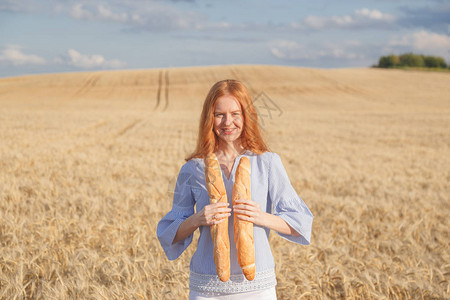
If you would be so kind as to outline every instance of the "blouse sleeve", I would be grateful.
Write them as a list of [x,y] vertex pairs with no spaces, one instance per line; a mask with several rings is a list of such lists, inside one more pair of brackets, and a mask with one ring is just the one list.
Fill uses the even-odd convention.
[[190,244],[193,238],[193,234],[189,235],[186,239],[173,243],[177,231],[182,222],[194,213],[194,201],[191,190],[190,180],[193,175],[188,165],[186,163],[181,169],[177,179],[173,197],[173,205],[171,211],[166,214],[160,221],[157,226],[157,236],[162,247],[169,260],[176,260]]
[[282,237],[290,241],[304,245],[310,244],[312,226],[313,216],[309,209],[293,188],[291,184],[286,171],[279,156],[274,153],[269,172],[269,197],[272,202],[273,208],[273,214],[279,216],[284,220],[296,231],[300,234],[300,236],[296,236],[278,233]]

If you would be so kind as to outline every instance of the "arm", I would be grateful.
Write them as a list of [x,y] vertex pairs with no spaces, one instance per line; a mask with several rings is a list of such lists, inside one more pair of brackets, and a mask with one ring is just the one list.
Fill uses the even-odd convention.
[[193,172],[188,162],[182,167],[178,176],[174,191],[172,208],[159,222],[157,226],[157,237],[163,249],[169,260],[173,260],[179,257],[190,244],[192,241],[193,235],[188,235],[182,240],[180,240],[176,243],[173,242],[179,228],[183,222],[194,214],[195,200],[192,194],[191,187],[189,182],[191,177],[193,176]]
[[305,245],[310,243],[312,221],[313,217],[307,206],[300,198],[292,186],[279,156],[273,153],[269,171],[268,190],[268,201],[271,201],[273,205],[273,214],[261,210],[260,206],[257,202],[249,200],[238,200],[233,208],[238,218],[254,223],[256,225],[262,226],[275,231],[281,236],[293,242]]
[[195,230],[201,226],[210,226],[216,224],[222,223],[227,218],[231,215],[231,208],[228,207],[230,203],[223,203],[218,203],[207,205],[199,212],[192,215],[183,221],[179,227],[177,231],[174,239],[173,244],[183,240],[193,233]]
[[310,244],[313,216],[308,207],[298,195],[291,184],[287,173],[281,161],[281,159],[277,154],[273,154],[269,172],[268,198],[272,204],[273,215],[278,216],[290,225],[300,235],[286,235],[279,232],[280,236],[292,242],[304,245]]
[[183,221],[183,222],[179,227],[174,238],[173,243],[174,245],[178,242],[183,240],[193,233],[199,226],[198,226],[196,221],[195,214]]
[[296,236],[300,236],[300,234],[296,231],[284,220],[280,217],[269,213],[263,212],[257,202],[248,200],[237,200],[234,207],[234,211],[239,219],[251,222],[256,225],[265,227],[269,229],[277,232],[282,234],[286,234]]
[[281,217],[277,216],[267,213],[263,212],[264,216],[262,219],[266,221],[264,226],[279,233],[291,235],[296,236],[300,236],[300,234],[296,231],[284,220]]

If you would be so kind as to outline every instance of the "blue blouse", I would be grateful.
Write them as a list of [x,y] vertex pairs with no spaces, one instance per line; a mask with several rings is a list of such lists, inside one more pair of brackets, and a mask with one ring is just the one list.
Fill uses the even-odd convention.
[[[313,216],[306,205],[297,194],[290,182],[279,155],[269,152],[258,155],[249,150],[236,158],[229,180],[222,171],[229,204],[232,209],[232,196],[235,172],[241,156],[245,156],[249,158],[251,166],[251,200],[258,202],[262,210],[279,216],[301,235],[295,236],[278,233],[280,236],[295,243],[306,245],[310,243]],[[190,289],[203,292],[224,293],[236,293],[269,288],[276,285],[276,278],[274,268],[274,261],[268,240],[270,229],[254,225],[255,261],[256,271],[254,280],[248,281],[244,276],[238,262],[236,246],[234,241],[233,212],[229,219],[230,261],[231,275],[229,281],[225,282],[220,281],[217,275],[213,257],[213,245],[209,226],[201,226],[196,250],[190,262]],[[174,193],[172,210],[161,219],[157,227],[157,236],[169,260],[177,259],[191,243],[193,238],[193,233],[184,240],[173,244],[174,237],[181,223],[195,212],[194,205],[199,212],[204,206],[209,205],[209,197],[206,187],[203,159],[191,159],[183,165],[179,173]]]

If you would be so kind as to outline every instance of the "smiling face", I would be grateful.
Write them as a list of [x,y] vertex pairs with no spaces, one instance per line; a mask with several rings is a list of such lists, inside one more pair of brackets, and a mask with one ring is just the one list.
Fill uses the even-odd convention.
[[214,123],[213,127],[214,131],[219,138],[220,142],[232,143],[239,142],[240,135],[241,135],[244,123],[243,116],[240,103],[232,95],[226,94],[218,99],[216,105],[214,113]]

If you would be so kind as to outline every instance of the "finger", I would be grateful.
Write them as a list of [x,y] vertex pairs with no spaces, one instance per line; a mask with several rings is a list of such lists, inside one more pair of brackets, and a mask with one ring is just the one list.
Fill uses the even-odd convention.
[[241,205],[237,205],[233,206],[233,209],[236,210],[246,210],[244,211],[251,210],[255,210],[255,207],[248,205],[247,205],[239,204]]
[[231,212],[232,209],[227,207],[225,208],[221,208],[215,209],[214,214],[221,213],[227,213]]
[[231,212],[225,212],[221,213],[218,213],[214,215],[214,219],[220,219],[222,218],[231,216]]
[[231,214],[231,208],[223,208],[221,209],[215,209],[211,211],[206,211],[205,214],[205,218],[208,219],[213,219],[216,215],[216,219],[218,215],[227,214]]
[[208,217],[207,216],[206,221],[207,225],[213,225],[215,224],[217,220],[215,215],[212,215]]
[[205,214],[213,214],[220,210],[224,208],[227,209],[229,205],[229,203],[213,203],[215,204],[210,204],[205,206],[204,209]]
[[[226,221],[227,220],[227,216],[225,214],[225,217],[221,216],[214,215],[209,222],[206,223],[209,225],[209,226],[219,224]],[[231,215],[230,213],[229,215]]]
[[236,215],[243,215],[252,216],[256,216],[256,213],[252,211],[246,210],[236,210],[234,211]]
[[231,216],[231,212],[225,212],[221,213],[216,213],[211,215],[209,219],[216,220],[224,218]]
[[218,220],[214,221],[214,224],[218,224],[222,223],[226,221],[226,218],[225,218]]
[[246,215],[240,214],[236,216],[239,218],[237,219],[248,221],[253,223],[254,222],[254,218],[248,216]]
[[222,214],[216,214],[214,219],[217,220],[219,220],[227,218],[231,216],[231,213],[226,213]]
[[257,202],[246,199],[239,199],[241,200],[237,200],[232,204],[235,205],[249,205],[255,207],[259,206]]

